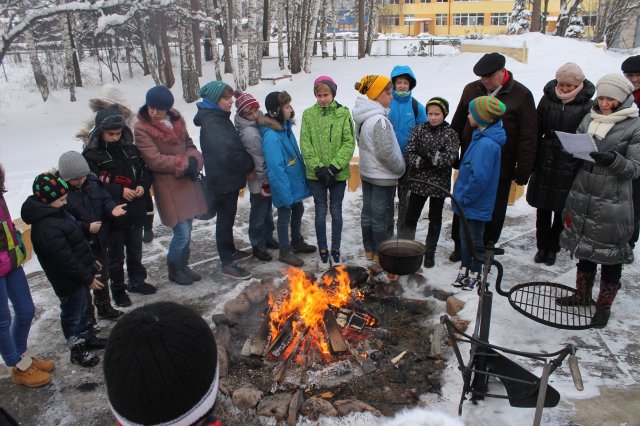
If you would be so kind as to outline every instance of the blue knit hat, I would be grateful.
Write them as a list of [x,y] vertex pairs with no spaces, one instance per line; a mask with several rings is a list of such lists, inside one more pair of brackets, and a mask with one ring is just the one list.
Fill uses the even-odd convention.
[[165,110],[167,111],[171,109],[174,103],[174,98],[171,92],[167,87],[162,85],[158,85],[150,89],[146,94],[146,105],[160,110]]
[[208,99],[217,104],[221,97],[223,92],[227,87],[230,88],[230,86],[224,82],[215,80],[206,84],[199,89],[199,96]]

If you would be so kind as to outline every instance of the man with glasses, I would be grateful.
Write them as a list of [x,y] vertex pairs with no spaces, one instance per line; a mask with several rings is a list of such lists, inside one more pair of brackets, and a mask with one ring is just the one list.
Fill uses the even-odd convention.
[[[506,144],[502,148],[500,175],[492,219],[484,225],[484,244],[497,243],[500,237],[505,218],[509,193],[512,181],[519,185],[526,185],[535,162],[537,139],[537,117],[533,95],[526,87],[514,79],[513,74],[505,68],[506,60],[503,55],[495,52],[484,55],[474,66],[473,71],[479,78],[465,86],[450,126],[460,135],[461,151],[461,159],[470,143],[473,129],[469,123],[467,107],[472,100],[480,96],[494,96],[506,105],[506,113],[502,119],[507,138]],[[460,239],[458,234],[459,224],[459,217],[455,214],[452,226],[452,238],[455,244],[455,248],[449,259],[453,262],[460,261]]]
[[[640,109],[640,55],[636,55],[628,58],[621,64],[621,69],[625,77],[633,84],[633,90],[632,94],[635,103]],[[640,178],[639,178],[632,181],[633,195],[634,217],[635,225],[631,240],[629,242],[630,247],[633,249],[640,235]],[[631,258],[627,259],[627,263],[631,263],[634,261],[633,252]]]

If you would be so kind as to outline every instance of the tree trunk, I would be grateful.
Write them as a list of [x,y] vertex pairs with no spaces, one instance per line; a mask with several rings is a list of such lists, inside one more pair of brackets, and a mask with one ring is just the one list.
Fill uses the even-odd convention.
[[303,4],[293,2],[292,10],[288,11],[287,15],[288,29],[287,34],[290,41],[289,56],[289,65],[291,73],[294,74],[300,73],[302,69],[301,54],[302,56],[302,22],[305,16],[303,12],[304,4],[304,0],[303,0]]
[[146,42],[146,38],[143,34],[143,32],[141,29],[144,25],[142,20],[136,16],[135,20],[136,24],[135,26],[137,35],[139,39],[142,57],[142,61],[143,75],[148,75],[152,72],[150,70],[149,59],[149,52],[148,47]]
[[532,0],[531,23],[530,32],[540,32],[542,26],[541,23],[541,0]]
[[333,47],[332,58],[334,61],[337,60],[337,48],[336,43],[337,45],[336,35],[337,17],[336,4],[336,0],[331,0],[331,8],[332,12],[331,19],[333,30]]
[[358,0],[358,59],[365,57],[365,13],[365,0]]
[[306,27],[307,32],[306,37],[304,53],[304,70],[307,74],[311,72],[311,67],[313,48],[315,42],[319,11],[321,6],[322,0],[311,0],[307,14],[308,20],[307,19],[308,24]]
[[[198,74],[195,61],[193,47],[193,24],[190,20],[184,19],[179,20],[179,40],[181,67],[181,74],[183,93],[183,98],[185,102],[190,103],[198,99],[198,91],[199,87]],[[182,6],[188,6],[188,1],[186,4]]]
[[222,74],[221,70],[220,63],[219,47],[215,29],[211,29],[210,32],[212,40],[212,50],[216,80],[222,81]]
[[371,55],[371,52],[373,41],[374,36],[377,31],[378,15],[378,9],[376,0],[369,0],[369,16],[366,35],[365,52],[367,55]]
[[70,13],[67,17],[67,28],[69,35],[71,48],[75,82],[76,87],[83,87],[81,72],[78,57],[76,53],[77,51],[76,46],[73,35],[71,19],[72,17]]
[[164,77],[163,83],[167,88],[171,88],[175,83],[175,77],[173,71],[171,56],[171,52],[167,33],[167,29],[166,20],[162,18],[163,26],[161,31],[162,55],[163,59],[162,64],[162,73]]
[[[273,14],[270,13],[270,4],[269,0],[263,0],[263,8],[262,35],[262,39],[264,43],[262,47],[262,56],[269,56],[270,54],[271,26],[272,22],[271,22]],[[278,7],[278,0],[274,0],[274,6]]]
[[262,52],[261,45],[262,43],[259,30],[263,25],[261,18],[260,8],[261,4],[256,0],[248,0],[248,82],[249,86],[253,86],[259,84],[261,76]]
[[[202,67],[202,52],[201,41],[202,33],[200,30],[200,26],[199,22],[194,20],[191,24],[192,35],[193,45],[193,53],[195,60],[195,65],[197,74],[200,78],[203,74]],[[190,0],[190,6],[192,11],[199,11],[201,8],[199,0]]]
[[321,57],[325,58],[329,56],[328,52],[327,31],[330,10],[329,9],[329,0],[322,0],[322,6],[320,10],[321,12],[319,19],[320,31],[320,43]]
[[284,56],[283,35],[283,29],[285,20],[286,8],[284,7],[285,3],[285,0],[276,0],[277,2],[276,15],[277,13],[277,35],[278,55],[278,59],[279,69],[282,70],[285,68]]
[[[66,72],[65,79],[65,84],[69,87],[70,102],[76,102],[75,85],[75,76],[73,64],[73,50],[71,44],[70,35],[68,29],[68,20],[66,14],[59,14],[59,20],[61,31],[65,60],[65,68]],[[64,0],[59,0],[59,4],[64,4]]]
[[47,80],[38,57],[37,47],[31,30],[29,30],[24,32],[25,39],[36,84],[41,94],[43,101],[47,101],[49,94],[49,89]]
[[233,9],[231,9],[232,17],[231,22],[234,22],[236,27],[232,31],[234,44],[236,45],[237,57],[237,66],[234,71],[234,80],[236,88],[242,91],[246,90],[247,85],[246,78],[246,71],[245,67],[246,61],[246,53],[244,47],[244,42],[246,35],[242,25],[241,2],[232,3],[231,0],[228,0]]
[[230,40],[230,32],[231,22],[229,8],[231,6],[232,0],[213,0],[214,10],[218,11],[216,21],[218,22],[217,29],[220,35],[223,46],[224,74],[233,73],[232,56],[233,58],[232,49],[232,44]]

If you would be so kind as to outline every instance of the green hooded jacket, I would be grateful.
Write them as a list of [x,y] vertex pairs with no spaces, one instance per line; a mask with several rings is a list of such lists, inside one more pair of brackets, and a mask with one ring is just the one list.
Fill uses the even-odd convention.
[[355,147],[355,142],[352,118],[348,108],[340,105],[334,100],[328,107],[323,108],[316,103],[303,112],[300,139],[300,148],[306,167],[306,176],[308,180],[318,180],[314,172],[317,167],[327,167],[331,164],[340,170],[336,177],[336,181],[346,181],[350,178],[349,166]]

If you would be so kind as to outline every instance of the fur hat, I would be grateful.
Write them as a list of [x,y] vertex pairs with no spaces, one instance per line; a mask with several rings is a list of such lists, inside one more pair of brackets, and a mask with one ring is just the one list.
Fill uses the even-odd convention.
[[230,89],[230,86],[224,82],[215,80],[206,84],[200,88],[198,93],[202,98],[206,98],[215,103],[218,103],[225,89],[228,88]]
[[484,55],[476,64],[473,69],[474,74],[480,77],[488,76],[505,67],[506,61],[506,57],[496,52],[492,52]]
[[140,307],[127,314],[115,324],[108,340],[104,356],[104,375],[110,407],[117,420],[124,426],[137,424],[185,426],[193,424],[199,419],[209,413],[215,403],[219,378],[218,358],[215,338],[207,322],[193,310],[173,302],[157,302]]
[[325,86],[328,86],[332,93],[332,96],[335,98],[337,91],[337,85],[331,77],[327,76],[319,76],[314,82],[314,96],[316,93],[316,91],[320,83],[327,85]]
[[581,69],[576,63],[568,62],[561,66],[556,72],[556,79],[558,83],[564,84],[568,84],[578,86],[584,82],[585,76]]
[[45,204],[48,204],[60,198],[64,195],[68,193],[68,184],[61,178],[56,176],[51,173],[42,173],[35,177],[32,187],[33,195],[40,201]]
[[623,73],[640,73],[640,55],[636,55],[628,58],[621,64],[621,69]]
[[121,129],[126,126],[126,122],[123,115],[115,108],[106,108],[97,112],[95,119],[95,123],[94,130],[98,130],[100,134],[107,130],[112,130]]
[[237,112],[241,117],[246,118],[246,115],[252,111],[260,109],[260,105],[256,99],[250,94],[239,90],[235,90],[234,93],[236,100],[235,104]]
[[480,96],[471,101],[468,108],[473,117],[478,124],[483,127],[487,127],[505,114],[506,110],[505,104],[495,97],[489,96]]
[[169,111],[173,106],[174,102],[174,98],[170,90],[166,86],[162,85],[158,85],[148,90],[146,94],[146,105],[160,110],[164,110]]
[[392,81],[387,77],[382,75],[366,75],[361,78],[360,82],[355,82],[354,87],[359,93],[367,96],[371,100],[375,100]]
[[[286,104],[291,102],[291,97],[286,91],[278,92],[280,91],[275,91],[268,94],[265,99],[265,107],[267,111],[268,116],[275,119],[282,124],[284,123],[284,117],[282,113],[282,107]],[[294,112],[292,111],[291,119],[294,115]]]
[[435,106],[439,107],[442,111],[445,118],[448,114],[449,110],[449,104],[447,100],[443,98],[439,97],[433,97],[426,103],[425,107],[428,109],[429,106]]
[[61,155],[58,162],[58,169],[60,177],[64,180],[67,181],[84,177],[90,173],[90,168],[85,158],[79,152],[73,151],[68,151]]
[[622,104],[633,91],[633,85],[627,78],[620,74],[614,73],[608,73],[598,80],[596,87],[596,96],[598,97],[602,96],[614,99]]

